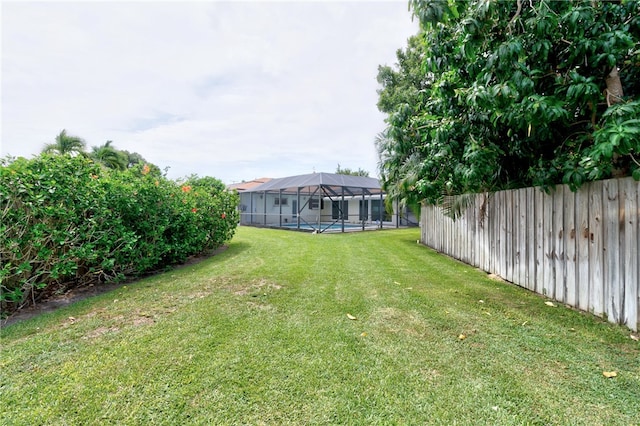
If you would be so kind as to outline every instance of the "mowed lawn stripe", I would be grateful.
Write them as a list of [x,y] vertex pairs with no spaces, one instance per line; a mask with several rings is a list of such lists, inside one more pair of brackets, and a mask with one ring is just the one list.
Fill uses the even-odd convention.
[[[288,231],[241,227],[227,249],[211,258],[132,283],[113,291],[2,329],[0,412],[3,424],[548,424],[640,424],[640,349],[627,330],[565,307],[545,305],[544,298],[512,285],[489,279],[486,274],[415,243],[420,233],[416,229],[317,235]],[[604,378],[602,371],[617,371],[616,378]]]

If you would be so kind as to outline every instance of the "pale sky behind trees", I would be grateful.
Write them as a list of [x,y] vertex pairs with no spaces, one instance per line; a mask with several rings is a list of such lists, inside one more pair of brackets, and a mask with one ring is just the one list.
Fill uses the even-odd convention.
[[405,47],[407,38],[418,31],[418,20],[412,20],[406,1],[393,1],[241,2],[167,2],[163,1],[95,2],[31,2],[3,1],[0,7],[2,30],[1,110],[2,124],[0,154],[30,157],[39,153],[62,130],[85,139],[89,148],[111,140],[116,148],[139,153],[162,169],[169,166],[168,177],[176,178],[194,173],[216,177],[228,183],[262,177],[280,177],[345,168],[369,170],[371,176],[378,176],[374,136],[385,128],[384,115],[376,109],[378,83],[376,79],[378,65],[395,63],[395,50]]

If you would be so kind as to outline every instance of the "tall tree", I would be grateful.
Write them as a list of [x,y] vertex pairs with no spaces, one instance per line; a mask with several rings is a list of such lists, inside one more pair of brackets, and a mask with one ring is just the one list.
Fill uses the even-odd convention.
[[126,150],[122,150],[119,152],[122,152],[127,158],[127,168],[130,168],[138,164],[142,164],[143,165],[147,163],[148,163],[141,154],[140,154],[136,152],[132,152],[132,153]]
[[129,160],[128,156],[111,145],[113,141],[107,141],[106,143],[100,146],[93,146],[92,151],[89,155],[90,158],[108,168],[119,170],[124,170],[127,168]]
[[342,168],[340,164],[338,164],[335,174],[339,174],[355,176],[367,177],[369,176],[369,172],[365,170],[360,168],[357,170],[353,170],[349,168]]
[[86,146],[86,142],[81,138],[76,136],[68,135],[66,129],[63,129],[56,137],[54,143],[46,144],[43,148],[42,153],[71,154],[75,154],[84,153]]
[[397,69],[387,66],[379,66],[377,81],[383,88],[377,91],[379,96],[378,107],[380,111],[388,114],[386,121],[389,126],[376,137],[376,146],[379,157],[379,167],[383,188],[388,194],[387,200],[397,200],[404,206],[408,206],[418,211],[423,197],[415,188],[417,181],[421,179],[422,174],[420,169],[422,158],[416,132],[409,123],[414,115],[423,107],[425,89],[429,88],[430,76],[425,74],[423,70],[424,52],[423,35],[409,37],[408,44],[405,50],[400,49],[396,52],[397,60]]
[[398,56],[397,68],[381,67],[378,74],[381,85],[379,107],[387,116],[387,128],[377,140],[381,173],[385,187],[394,187],[399,197],[437,201],[444,195],[534,185],[546,186],[565,181],[575,189],[586,181],[618,175],[631,175],[640,180],[640,3],[635,1],[601,2],[558,2],[550,0],[505,2],[435,0],[410,0],[410,6],[421,24],[421,31]]

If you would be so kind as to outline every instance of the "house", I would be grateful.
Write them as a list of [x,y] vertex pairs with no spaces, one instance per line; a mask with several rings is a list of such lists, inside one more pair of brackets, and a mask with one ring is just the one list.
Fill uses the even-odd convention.
[[271,178],[264,177],[249,181],[245,181],[238,183],[227,185],[227,190],[236,190],[239,192],[241,192],[252,189],[261,184],[268,182]]
[[273,227],[317,232],[359,230],[405,226],[409,224],[408,215],[402,214],[397,207],[391,209],[386,206],[385,201],[386,196],[378,180],[374,178],[330,173],[314,173],[269,180],[257,185],[248,185],[238,190],[240,197],[240,225]]

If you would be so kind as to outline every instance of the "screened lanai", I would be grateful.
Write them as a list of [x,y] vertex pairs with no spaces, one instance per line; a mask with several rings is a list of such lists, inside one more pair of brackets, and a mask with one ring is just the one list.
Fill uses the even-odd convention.
[[380,228],[394,225],[394,215],[386,210],[384,201],[385,195],[378,180],[374,178],[326,173],[314,173],[310,174],[274,179],[250,189],[240,191],[240,213],[242,225],[262,226],[311,231],[320,233],[329,231],[340,232]]

